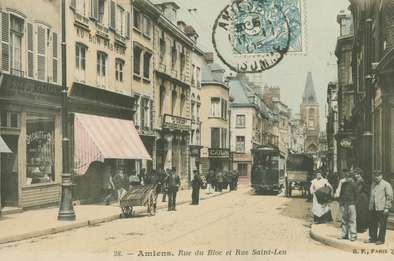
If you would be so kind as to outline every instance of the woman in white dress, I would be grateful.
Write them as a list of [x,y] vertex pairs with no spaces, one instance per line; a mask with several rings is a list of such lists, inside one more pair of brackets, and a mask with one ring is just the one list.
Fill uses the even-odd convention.
[[324,204],[319,204],[319,203],[315,194],[315,192],[321,188],[326,186],[330,187],[331,191],[333,191],[332,187],[326,178],[323,178],[321,173],[317,172],[319,173],[316,173],[316,178],[312,180],[311,184],[310,191],[313,196],[313,200],[312,211],[314,218],[314,223],[316,224],[327,223],[332,221],[332,217],[330,208],[328,204],[328,202]]

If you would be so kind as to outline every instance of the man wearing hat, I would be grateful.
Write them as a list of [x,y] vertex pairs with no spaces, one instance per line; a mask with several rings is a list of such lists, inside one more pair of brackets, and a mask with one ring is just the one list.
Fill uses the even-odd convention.
[[176,168],[174,167],[172,167],[172,171],[171,169],[169,176],[167,178],[167,183],[166,181],[168,192],[168,211],[176,211],[176,196],[179,189],[180,183],[180,178],[176,173]]
[[354,180],[354,171],[345,171],[345,178],[341,179],[336,192],[336,196],[339,197],[340,208],[341,218],[341,234],[340,239],[348,239],[351,241],[355,241],[357,238],[357,226],[356,222],[357,218],[356,205],[358,194],[357,186]]
[[384,244],[385,240],[387,219],[391,208],[393,199],[393,193],[392,186],[388,182],[384,180],[381,172],[375,170],[374,175],[374,179],[371,186],[370,198],[369,203],[370,217],[369,234],[369,238],[368,243],[375,243],[378,245]]

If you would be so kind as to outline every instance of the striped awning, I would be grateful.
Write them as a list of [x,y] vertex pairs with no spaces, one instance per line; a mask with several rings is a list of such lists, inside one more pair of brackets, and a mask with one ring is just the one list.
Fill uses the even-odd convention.
[[7,144],[5,142],[1,136],[0,137],[0,153],[12,153],[12,152],[9,148]]
[[83,175],[86,171],[91,163],[95,161],[99,161],[104,162],[104,159],[127,159],[152,160],[135,128],[132,121],[84,114],[75,114],[74,127],[74,172],[78,175]]

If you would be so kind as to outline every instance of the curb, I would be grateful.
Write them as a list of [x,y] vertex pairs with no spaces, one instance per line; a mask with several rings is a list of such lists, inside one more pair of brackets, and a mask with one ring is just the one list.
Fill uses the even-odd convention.
[[[10,243],[23,240],[35,238],[67,231],[84,227],[96,225],[101,223],[105,223],[113,221],[121,218],[121,214],[112,215],[107,217],[94,219],[83,221],[73,224],[66,225],[55,227],[27,233],[18,235],[11,236],[3,238],[0,238],[0,244]],[[207,197],[200,198],[200,200],[205,200],[217,197],[231,192],[229,190],[224,192]],[[177,205],[183,205],[191,202],[191,198],[190,200],[184,200],[177,203]],[[157,210],[167,208],[167,205],[159,206],[158,205]],[[138,210],[140,211],[136,211],[136,214],[140,214],[146,212],[142,210]]]
[[357,248],[356,246],[352,246],[350,245],[345,241],[341,241],[337,240],[324,236],[321,235],[315,231],[314,226],[316,225],[312,225],[310,231],[310,237],[315,240],[321,243],[331,247],[339,249],[346,252],[353,252],[353,250]]

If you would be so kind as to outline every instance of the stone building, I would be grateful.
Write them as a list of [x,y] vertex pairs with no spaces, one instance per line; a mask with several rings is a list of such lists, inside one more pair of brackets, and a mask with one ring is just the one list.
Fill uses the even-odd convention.
[[135,101],[135,111],[133,119],[136,128],[153,161],[147,160],[137,161],[135,168],[137,174],[142,167],[149,172],[155,168],[155,158],[156,140],[154,118],[154,96],[155,92],[154,83],[154,55],[155,51],[154,38],[154,32],[161,13],[159,9],[150,2],[145,0],[136,0],[132,2],[132,18],[130,22],[131,29],[132,71],[132,83],[131,87],[133,96]]
[[155,5],[162,13],[156,26],[154,32],[154,96],[154,122],[156,130],[156,169],[165,169],[175,167],[178,175],[180,175],[182,180],[182,188],[187,185],[189,169],[190,147],[190,134],[192,126],[191,113],[191,94],[192,64],[191,59],[194,43],[192,39],[186,35],[184,31],[177,26],[177,11],[180,7],[173,2],[162,2]]
[[302,102],[300,106],[300,112],[302,120],[306,125],[305,150],[306,153],[310,153],[314,154],[318,152],[319,148],[320,121],[319,108],[319,103],[318,103],[311,72],[308,72],[304,91],[302,99]]
[[[351,120],[355,103],[355,94],[352,68],[353,60],[352,56],[353,44],[353,20],[351,15],[341,11],[337,17],[337,21],[340,27],[340,34],[337,39],[337,43],[335,53],[338,59],[338,84],[335,92],[337,92],[337,106],[338,104],[337,115],[338,133],[334,134],[336,138],[337,148],[337,169],[340,171],[351,168],[355,164],[355,153],[361,151],[360,143],[361,136],[356,134],[355,129],[361,127],[356,123],[355,125],[351,124]],[[329,84],[330,93],[334,91],[334,86]],[[335,127],[331,125],[331,131],[333,131]],[[357,138],[359,141],[355,142]]]
[[252,165],[252,156],[251,151],[254,147],[264,145],[264,134],[269,131],[264,128],[269,126],[264,122],[269,120],[268,110],[262,100],[258,90],[260,87],[248,81],[247,78],[240,75],[229,79],[230,95],[233,99],[231,106],[231,124],[230,128],[231,134],[231,146],[233,166],[233,170],[238,170],[240,177],[249,180],[251,175]]
[[229,87],[224,81],[224,69],[219,65],[211,62],[210,64],[204,65],[202,69],[202,78],[201,101],[202,106],[201,111],[201,174],[207,175],[209,170],[225,172],[231,170],[230,145],[230,116],[231,118],[229,107],[230,102]]

